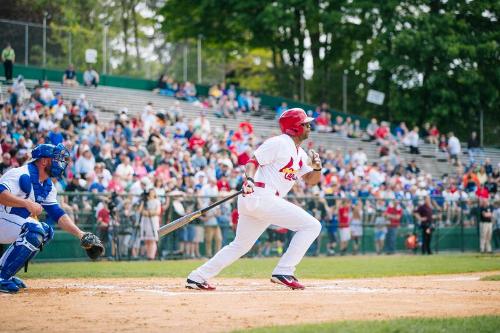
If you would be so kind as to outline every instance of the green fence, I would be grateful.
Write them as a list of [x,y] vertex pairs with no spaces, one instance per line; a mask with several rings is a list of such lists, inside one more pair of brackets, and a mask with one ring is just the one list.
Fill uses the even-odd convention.
[[[138,208],[142,200],[140,196],[117,196],[113,198],[108,194],[80,193],[67,193],[59,195],[61,204],[82,230],[94,232],[107,242],[107,256],[113,255],[115,259],[124,260],[129,259],[129,246],[138,235],[140,214]],[[434,252],[447,251],[478,251],[479,241],[476,204],[469,204],[452,224],[446,224],[446,211],[435,210],[436,221],[431,247]],[[35,259],[40,260],[77,260],[86,258],[77,239],[56,227],[55,238]],[[165,224],[183,215],[205,206],[209,203],[209,198],[187,196],[179,197],[161,197],[163,207],[162,211],[161,224]],[[318,207],[318,197],[293,198],[294,202],[318,217],[323,225],[321,236],[311,247],[308,252],[309,255],[327,254],[327,246],[331,237],[332,226],[337,222],[328,214],[320,217],[312,207]],[[358,251],[362,253],[373,253],[375,249],[375,225],[370,212],[376,203],[366,199],[363,204],[362,234]],[[400,226],[397,231],[396,251],[402,253],[410,252],[404,243],[410,234],[415,233],[420,236],[420,230],[414,220],[411,212],[415,207],[411,201],[400,201],[405,211]],[[164,237],[159,244],[159,256],[166,259],[181,258],[184,256],[179,251],[179,245],[188,227],[205,225],[200,220],[196,220],[188,226]],[[230,212],[235,208],[236,200],[226,205],[223,215],[227,217],[224,223],[219,223],[223,237],[223,246],[234,239],[234,232],[230,222]],[[97,207],[107,207],[116,213],[111,227],[104,235],[97,222]],[[263,255],[263,248],[266,243],[271,247],[270,254],[280,254],[275,244],[269,244],[269,233],[265,232],[248,255],[253,256]],[[328,198],[324,202],[328,211],[335,212],[334,206],[339,199]],[[285,236],[284,249],[293,234],[289,231]],[[352,240],[346,253],[352,253],[353,248]],[[204,243],[200,243],[201,254],[205,254]],[[339,239],[338,229],[334,227],[337,238]],[[339,251],[339,241],[337,242],[335,251]],[[183,209],[179,211],[179,202]],[[116,245],[116,251],[110,250]],[[54,221],[46,221],[52,225]],[[43,215],[40,220],[46,220]]]

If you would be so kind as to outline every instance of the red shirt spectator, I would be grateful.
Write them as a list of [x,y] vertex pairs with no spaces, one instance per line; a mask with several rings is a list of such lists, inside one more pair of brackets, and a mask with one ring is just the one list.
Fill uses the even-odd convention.
[[253,125],[248,121],[244,121],[239,124],[240,131],[241,129],[245,134],[250,135],[254,133]]
[[478,198],[484,199],[488,199],[489,197],[489,192],[487,188],[483,186],[480,186],[476,191],[475,193]]
[[227,177],[223,177],[217,181],[217,187],[219,191],[227,191],[227,192],[231,191],[231,188],[229,183],[227,179]]
[[250,156],[248,152],[244,152],[238,156],[238,165],[246,165],[250,159]]
[[349,216],[350,208],[347,204],[340,207],[339,207],[338,211],[339,227],[340,228],[348,228],[349,226]]
[[121,193],[124,191],[124,188],[121,183],[118,177],[113,177],[110,181],[107,188],[108,192],[112,192]]
[[317,125],[324,126],[330,126],[328,118],[326,117],[326,113],[321,113],[316,119],[315,121]]
[[402,209],[398,204],[394,205],[392,204],[387,207],[386,212],[385,212],[389,219],[390,223],[389,227],[399,227],[400,225],[402,214]]
[[110,213],[106,206],[103,206],[98,212],[97,217],[97,221],[100,229],[106,229],[109,227],[110,219]]
[[438,138],[440,133],[439,132],[439,131],[435,125],[433,125],[430,130],[429,133],[430,136]]
[[379,126],[375,132],[375,137],[379,139],[385,139],[387,136],[389,132],[388,128],[385,126]]
[[194,134],[189,140],[189,148],[190,150],[194,150],[199,147],[203,147],[204,146],[206,142],[197,134]]

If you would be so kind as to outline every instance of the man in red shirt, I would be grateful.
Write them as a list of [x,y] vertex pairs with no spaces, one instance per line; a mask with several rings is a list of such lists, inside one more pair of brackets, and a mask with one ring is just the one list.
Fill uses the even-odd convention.
[[339,230],[340,236],[340,245],[341,255],[344,255],[346,253],[351,236],[350,223],[350,208],[349,203],[347,199],[342,199],[339,206],[338,211]]
[[388,206],[385,213],[390,223],[389,224],[387,233],[386,238],[386,254],[394,254],[396,249],[397,232],[400,225],[402,215],[403,211],[398,202],[394,201],[391,201]]
[[98,236],[102,241],[104,246],[107,247],[109,242],[109,230],[110,216],[110,212],[107,206],[107,203],[104,202],[102,208],[98,211],[97,216]]

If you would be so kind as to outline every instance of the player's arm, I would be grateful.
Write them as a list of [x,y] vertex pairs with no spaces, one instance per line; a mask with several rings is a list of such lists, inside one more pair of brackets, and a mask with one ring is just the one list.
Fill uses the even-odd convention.
[[304,175],[303,178],[307,185],[312,186],[313,186],[319,183],[321,179],[322,164],[318,152],[317,154],[314,150],[310,150],[309,156],[310,154],[311,164],[312,170]]
[[64,214],[64,215],[60,217],[58,221],[58,225],[65,231],[73,235],[79,239],[81,239],[84,234],[84,232],[77,226],[76,225],[67,214]]
[[5,185],[1,184],[0,187],[0,204],[9,207],[13,207],[26,208],[33,216],[37,216],[41,214],[42,210],[42,206],[35,202],[16,196],[10,192]]
[[249,194],[253,193],[254,183],[255,183],[254,178],[256,172],[259,165],[259,163],[256,158],[257,157],[253,156],[252,159],[249,160],[245,166],[245,180],[242,188],[244,192],[244,194]]

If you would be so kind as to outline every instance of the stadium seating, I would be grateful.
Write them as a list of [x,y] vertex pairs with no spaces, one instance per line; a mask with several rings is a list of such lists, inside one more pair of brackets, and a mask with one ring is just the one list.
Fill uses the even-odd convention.
[[[67,100],[78,99],[81,94],[85,94],[89,102],[100,111],[98,119],[102,122],[111,121],[117,112],[126,107],[130,116],[136,116],[141,113],[148,102],[152,102],[156,111],[167,110],[174,105],[176,99],[159,95],[149,91],[101,86],[97,89],[80,86],[76,88],[63,86],[58,82],[50,82],[53,92],[60,91]],[[417,165],[424,171],[431,174],[435,177],[440,177],[444,174],[450,173],[450,167],[445,154],[437,152],[436,147],[429,144],[421,144],[419,147],[421,154],[417,155],[409,154],[408,150],[402,146],[399,150],[400,155],[407,162],[413,159],[417,160]],[[372,142],[367,142],[357,139],[347,139],[331,133],[320,133],[314,132],[310,138],[316,145],[320,145],[328,149],[340,149],[344,151],[350,150],[355,151],[358,147],[362,147],[371,161],[378,160],[378,147]],[[230,128],[236,128],[241,121],[250,117],[257,135],[267,136],[280,133],[276,122],[262,117],[256,117],[248,115],[238,115],[236,119],[218,118],[213,110],[207,110],[206,114],[213,128],[225,124]],[[193,104],[180,101],[185,117],[190,118],[196,118],[203,109]],[[484,156],[490,159],[493,165],[500,163],[500,150],[492,148],[484,148]],[[28,80],[27,87],[32,88],[36,82]],[[463,148],[465,154],[460,158],[467,162],[466,148]],[[463,142],[462,147],[467,147]]]

